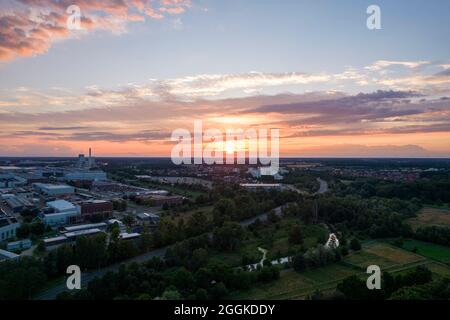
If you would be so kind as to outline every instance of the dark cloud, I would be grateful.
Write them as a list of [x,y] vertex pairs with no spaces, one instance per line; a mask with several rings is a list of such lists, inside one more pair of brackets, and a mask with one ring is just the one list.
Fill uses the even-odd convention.
[[359,113],[366,113],[368,108],[372,106],[375,103],[382,106],[397,104],[399,99],[419,96],[419,94],[413,92],[391,91],[379,91],[367,94],[362,93],[352,96],[341,97],[337,99],[329,99],[310,102],[304,102],[285,104],[277,104],[261,106],[253,110],[255,112],[260,112],[264,113],[268,112],[283,113],[317,113],[318,111],[325,110],[337,114],[343,111]]
[[80,126],[74,126],[70,127],[42,127],[37,130],[48,131],[61,131],[70,130],[80,130],[87,129],[90,127]]
[[386,145],[372,146],[353,144],[340,144],[338,145],[332,145],[325,148],[317,147],[305,148],[298,151],[298,155],[304,156],[319,157],[323,156],[328,157],[331,155],[334,157],[410,157],[434,157],[445,156],[445,155],[430,151],[418,145],[402,145],[398,146],[394,145]]
[[[259,113],[277,113],[282,115],[287,114],[292,115],[293,119],[284,123],[294,125],[298,123],[315,124],[350,123],[382,121],[387,118],[399,117],[422,114],[430,110],[425,104],[413,103],[409,98],[415,98],[421,95],[414,92],[392,91],[377,91],[369,94],[361,93],[356,95],[309,102],[303,102],[284,104],[278,104],[266,105],[250,110],[250,112]],[[295,115],[303,116],[296,120]]]
[[75,133],[68,135],[62,135],[55,139],[57,140],[72,141],[98,141],[121,142],[137,141],[144,142],[148,142],[169,139],[171,133],[153,130],[145,130],[140,132],[128,133],[122,133],[100,132],[91,132]]
[[450,68],[448,69],[447,69],[436,74],[435,75],[435,76],[442,77],[450,77]]

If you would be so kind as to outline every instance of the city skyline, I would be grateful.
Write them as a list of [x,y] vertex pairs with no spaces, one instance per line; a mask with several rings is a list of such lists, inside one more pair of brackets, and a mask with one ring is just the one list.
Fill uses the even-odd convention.
[[[174,143],[170,141],[172,131],[178,128],[192,129],[195,120],[202,120],[206,128],[280,128],[280,157],[450,157],[450,45],[448,41],[450,2],[438,1],[426,5],[419,1],[411,1],[406,5],[384,1],[376,1],[381,10],[382,30],[369,30],[366,26],[368,0],[355,3],[292,1],[279,2],[170,0],[154,1],[90,1],[9,0],[0,3],[0,127],[0,156],[75,156],[92,146],[98,156],[169,156]],[[66,8],[71,4],[80,5],[82,30],[68,30]]]

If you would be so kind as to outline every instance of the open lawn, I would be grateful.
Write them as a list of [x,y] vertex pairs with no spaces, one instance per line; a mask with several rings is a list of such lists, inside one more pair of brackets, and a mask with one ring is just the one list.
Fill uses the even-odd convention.
[[415,231],[418,227],[431,226],[450,227],[450,212],[449,210],[427,207],[421,210],[417,217],[412,218],[407,221]]
[[402,247],[403,248],[409,251],[416,249],[416,253],[425,257],[439,261],[445,263],[450,263],[450,248],[448,247],[435,244],[416,240],[404,240]]
[[352,253],[344,259],[344,261],[359,268],[366,269],[370,265],[377,265],[383,268],[389,268],[395,266],[417,262],[426,259],[411,252],[408,252],[392,246],[386,243],[379,242],[375,242],[364,246],[363,250]]
[[233,295],[233,299],[288,299],[302,297],[312,292],[317,288],[326,288],[330,286],[334,287],[339,281],[348,276],[359,272],[353,268],[337,263],[325,267],[307,271],[301,274],[294,271],[292,269],[281,272],[280,279],[274,282],[263,284],[246,291]]
[[176,223],[180,220],[184,220],[185,223],[188,218],[189,218],[196,212],[203,212],[206,216],[208,219],[212,220],[212,214],[213,206],[206,206],[202,207],[191,210],[184,212],[178,212],[174,213],[161,211],[164,213],[164,218],[171,219]]
[[435,274],[439,276],[446,277],[450,277],[450,267],[438,263],[432,262],[434,263],[427,264],[426,267]]
[[440,276],[445,276],[450,274],[450,269],[442,264],[428,260],[424,257],[390,245],[384,242],[375,241],[364,245],[361,251],[350,253],[342,262],[332,264],[322,268],[311,269],[298,273],[291,269],[285,270],[281,272],[279,280],[269,283],[259,285],[249,290],[233,294],[231,298],[240,299],[299,299],[303,298],[317,290],[327,291],[332,290],[345,278],[354,274],[358,275],[365,276],[365,270],[368,265],[378,265],[383,269],[395,274],[405,272],[419,265],[424,265],[430,268],[432,272]]
[[413,253],[408,252],[401,250],[386,243],[376,243],[369,246],[364,250],[367,252],[391,261],[395,264],[405,264],[423,260],[423,258]]

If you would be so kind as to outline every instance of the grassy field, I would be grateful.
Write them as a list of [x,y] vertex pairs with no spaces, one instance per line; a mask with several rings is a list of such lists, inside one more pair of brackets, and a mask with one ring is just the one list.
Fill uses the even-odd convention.
[[403,249],[395,247],[385,242],[379,241],[375,241],[364,245],[361,251],[351,253],[341,262],[337,263],[321,268],[313,269],[300,273],[295,272],[291,268],[282,272],[278,281],[260,285],[247,291],[236,293],[232,298],[239,299],[301,299],[317,290],[327,291],[332,290],[345,278],[351,275],[355,275],[366,276],[365,272],[367,265],[379,265],[383,271],[388,271],[393,274],[404,273],[417,266],[424,265],[430,269],[437,276],[450,276],[450,268],[444,264],[427,259],[426,256],[413,253]]
[[282,272],[279,280],[271,283],[261,285],[244,292],[241,292],[233,297],[236,299],[289,299],[298,297],[302,297],[314,291],[315,289],[330,286],[334,286],[342,279],[357,272],[356,270],[346,265],[337,263],[332,265],[317,269],[307,271],[300,274],[291,269]]
[[377,265],[382,268],[390,268],[395,266],[409,264],[424,260],[425,258],[411,252],[408,252],[382,242],[374,242],[364,246],[363,250],[353,253],[347,257],[346,257],[344,261],[359,268],[366,269],[370,265]]
[[438,263],[434,263],[434,262],[426,265],[427,268],[435,274],[444,277],[450,277],[450,268],[447,266]]
[[417,217],[412,218],[407,221],[415,231],[419,227],[429,226],[433,226],[450,227],[450,211],[448,210],[428,207],[424,207],[420,212]]
[[184,212],[178,212],[174,213],[170,212],[166,212],[162,211],[164,220],[165,219],[170,219],[174,221],[176,224],[180,220],[184,220],[185,223],[188,218],[190,218],[194,213],[198,212],[202,212],[206,215],[207,219],[212,220],[212,216],[213,206],[205,206],[198,208]]
[[416,253],[425,257],[445,263],[450,263],[450,248],[448,247],[416,240],[405,240],[403,243],[402,248],[411,251],[415,249],[417,250]]

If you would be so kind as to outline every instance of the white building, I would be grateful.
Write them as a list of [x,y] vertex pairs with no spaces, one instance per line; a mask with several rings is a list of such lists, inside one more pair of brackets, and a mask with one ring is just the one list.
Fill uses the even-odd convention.
[[49,208],[53,209],[54,213],[46,213],[42,214],[42,219],[45,224],[52,226],[56,226],[68,224],[74,222],[80,214],[80,210],[79,206],[76,206],[70,202],[63,200],[55,200],[57,201],[48,202],[47,205]]
[[74,191],[74,187],[68,185],[62,184],[57,184],[59,185],[54,184],[34,183],[33,186],[34,190],[49,196],[58,196],[62,195],[73,194],[75,190]]

